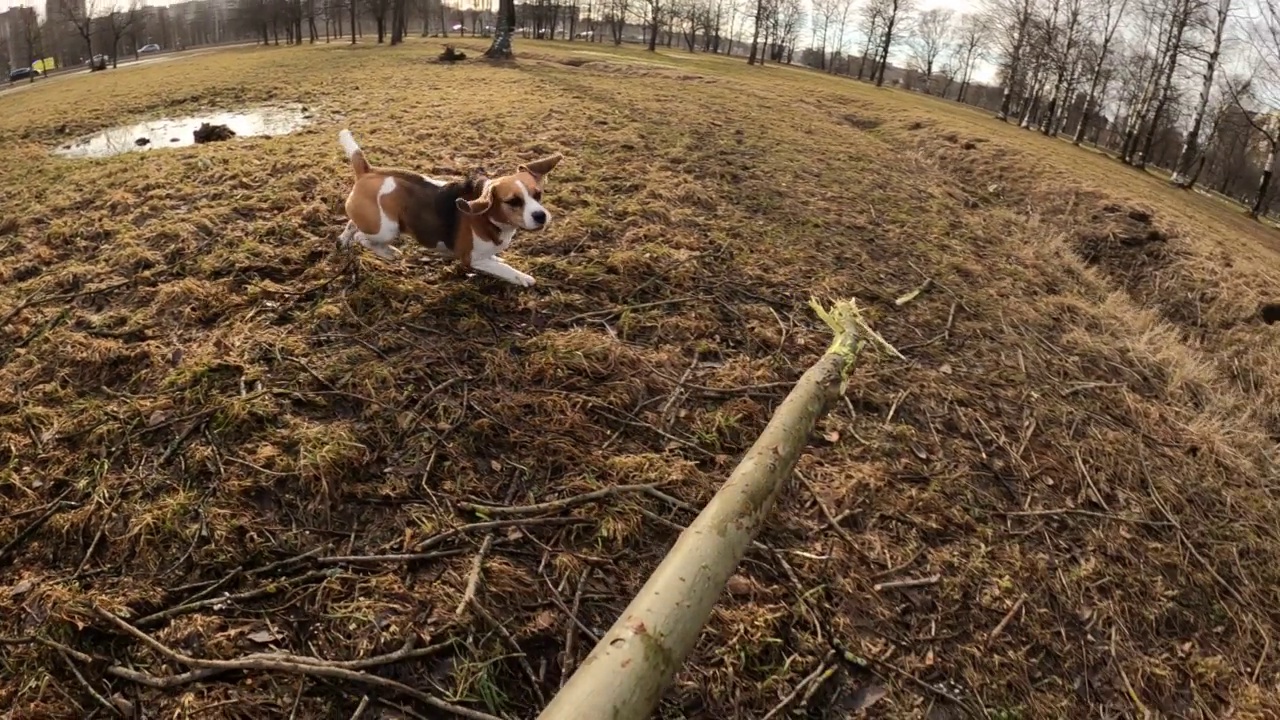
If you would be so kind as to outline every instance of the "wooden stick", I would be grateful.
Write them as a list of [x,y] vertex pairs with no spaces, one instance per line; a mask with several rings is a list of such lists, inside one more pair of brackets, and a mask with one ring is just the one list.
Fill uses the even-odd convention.
[[[169,648],[114,614],[95,606],[94,610],[97,615],[173,662],[197,669],[196,671],[163,678],[117,666],[110,668],[116,676],[131,679],[145,677],[166,682],[166,686],[189,683],[223,672],[235,670],[254,670],[275,671],[340,679],[390,689],[416,699],[428,705],[471,720],[501,720],[491,715],[455,705],[394,680],[350,669],[349,663],[335,662],[316,658],[279,653],[255,654],[232,660],[213,660],[190,657]],[[401,661],[412,653],[404,649],[378,658],[378,664]],[[173,680],[182,677],[182,683]]]
[[566,509],[599,500],[633,492],[642,492],[657,486],[656,483],[614,486],[563,499],[522,506],[495,506],[464,502],[455,503],[458,508],[485,516],[531,515]]
[[449,539],[474,532],[516,526],[531,526],[573,524],[587,522],[581,518],[563,517],[550,517],[548,518],[522,518],[498,520],[479,522],[461,526],[428,538],[414,546],[414,551],[421,552],[441,544]]
[[578,635],[576,623],[583,593],[592,569],[589,565],[582,573],[576,590],[572,606],[569,612],[570,617],[566,634],[565,647],[562,662],[562,671],[560,683],[562,688],[570,675],[576,662],[576,643]]
[[481,547],[475,556],[464,594],[455,610],[455,614],[460,616],[474,599],[478,590],[484,560],[492,545],[494,536],[491,531],[485,537]]
[[846,390],[850,373],[864,344],[901,357],[865,324],[854,301],[845,301],[828,310],[812,301],[814,312],[831,327],[835,338],[821,358],[804,373],[722,487],[694,519],[619,618],[539,716],[539,720],[642,720],[650,716],[694,645],[721,592],[767,518],[801,454],[816,423]]
[[1025,595],[1020,597],[997,625],[990,633],[985,644],[990,645],[1003,631],[1022,607],[1026,599]]
[[936,574],[925,578],[909,579],[879,583],[873,585],[873,589],[877,592],[888,589],[901,589],[928,586],[936,584],[940,581],[941,575]]

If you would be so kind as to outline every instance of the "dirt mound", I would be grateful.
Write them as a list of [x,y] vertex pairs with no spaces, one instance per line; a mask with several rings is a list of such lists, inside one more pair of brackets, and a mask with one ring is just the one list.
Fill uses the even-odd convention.
[[1168,237],[1153,225],[1151,213],[1141,210],[1127,210],[1109,203],[1091,218],[1098,224],[1077,238],[1076,251],[1087,264],[1098,269],[1128,289],[1149,283],[1152,275],[1168,267],[1175,259],[1174,252],[1169,248]]
[[235,137],[236,133],[227,126],[220,124],[212,124],[208,122],[203,122],[193,133],[195,143],[200,144],[212,142],[219,142],[229,140]]
[[883,124],[879,119],[869,117],[865,117],[853,114],[847,114],[842,117],[849,125],[860,130],[872,130]]

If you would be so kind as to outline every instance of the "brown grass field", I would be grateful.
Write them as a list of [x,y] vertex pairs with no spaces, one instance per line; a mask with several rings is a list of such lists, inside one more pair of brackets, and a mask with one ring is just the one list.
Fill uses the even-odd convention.
[[[240,49],[62,81],[6,97],[0,119],[0,459],[0,703],[9,718],[349,718],[368,694],[368,717],[451,717],[443,703],[502,718],[532,718],[620,611],[829,339],[806,302],[854,296],[907,361],[865,358],[844,401],[820,426],[756,548],[748,554],[662,706],[661,718],[761,719],[827,659],[830,669],[773,718],[1280,718],[1280,512],[1272,457],[1280,430],[1280,340],[1256,315],[1277,287],[1280,236],[1212,198],[1170,190],[1160,179],[948,103],[792,69],[606,47],[517,41],[517,63],[436,65],[437,42],[403,45]],[[528,291],[463,273],[404,239],[402,263],[334,251],[350,172],[335,139],[348,126],[373,160],[439,174],[504,170],[547,151],[567,155],[547,183],[552,228],[519,235],[507,259],[540,280]],[[297,134],[80,160],[50,157],[49,149],[116,123],[268,101],[304,102],[317,117]],[[256,651],[353,661],[399,650],[410,639],[426,652],[341,666],[416,688],[416,697],[358,680],[271,668],[196,672],[166,652],[230,661]],[[645,482],[660,484],[493,527],[460,502],[519,506]],[[893,300],[928,280],[933,287],[899,308]],[[473,576],[476,602],[458,608]]]

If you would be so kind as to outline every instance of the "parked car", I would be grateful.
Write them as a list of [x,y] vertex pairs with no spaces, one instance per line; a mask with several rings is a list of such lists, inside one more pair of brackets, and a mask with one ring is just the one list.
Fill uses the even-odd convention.
[[146,54],[158,52],[162,49],[158,44],[151,43],[143,46],[138,50],[139,54]]
[[90,66],[91,70],[105,70],[111,63],[111,58],[103,54],[96,54],[87,64]]
[[26,80],[34,76],[38,78],[40,74],[38,71],[30,67],[21,67],[10,70],[8,77],[10,83],[22,80]]

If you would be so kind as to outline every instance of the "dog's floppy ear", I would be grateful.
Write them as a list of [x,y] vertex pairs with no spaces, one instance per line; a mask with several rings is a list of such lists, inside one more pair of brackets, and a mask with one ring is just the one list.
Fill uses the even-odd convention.
[[522,164],[518,166],[518,172],[528,172],[538,178],[548,174],[560,161],[564,157],[560,152],[556,154],[533,161],[527,164]]
[[477,199],[469,201],[461,197],[457,198],[456,203],[457,208],[463,213],[471,215],[479,215],[488,211],[492,205],[492,191],[493,183],[480,178],[479,182],[483,183],[483,189],[480,196]]

